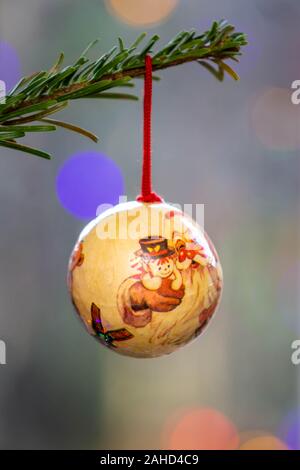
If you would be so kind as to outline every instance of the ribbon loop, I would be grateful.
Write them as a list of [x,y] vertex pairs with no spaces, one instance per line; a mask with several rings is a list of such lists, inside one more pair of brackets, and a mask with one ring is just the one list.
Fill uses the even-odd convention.
[[155,203],[163,201],[161,197],[152,191],[152,183],[151,140],[151,126],[152,104],[152,60],[150,55],[146,55],[145,60],[145,68],[144,91],[144,131],[143,154],[142,179],[141,190],[141,195],[137,197],[137,201],[148,203]]

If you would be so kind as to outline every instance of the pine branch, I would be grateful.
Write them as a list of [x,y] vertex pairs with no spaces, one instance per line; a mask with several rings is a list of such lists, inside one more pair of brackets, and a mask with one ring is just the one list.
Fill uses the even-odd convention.
[[[69,101],[85,98],[102,98],[135,100],[139,98],[132,94],[108,91],[118,87],[133,87],[133,79],[143,77],[145,70],[144,63],[146,54],[151,53],[153,62],[153,70],[158,71],[190,62],[196,62],[203,66],[215,76],[218,80],[222,81],[226,73],[236,80],[239,78],[235,71],[224,61],[231,60],[237,61],[241,53],[241,48],[247,44],[245,34],[235,32],[235,28],[223,20],[214,23],[209,30],[200,35],[193,31],[184,31],[179,33],[165,46],[157,52],[153,52],[153,48],[159,40],[159,36],[155,35],[141,48],[146,36],[145,32],[128,48],[124,46],[123,40],[119,38],[117,45],[94,61],[90,61],[86,56],[88,49],[96,44],[96,40],[86,49],[75,63],[62,69],[64,55],[61,53],[56,63],[47,71],[42,71],[22,79],[8,95],[4,103],[0,105],[0,146],[13,148],[47,158],[51,158],[48,154],[42,151],[16,143],[16,139],[19,139],[32,132],[48,132],[60,127],[83,134],[97,142],[97,137],[89,132],[74,125],[62,121],[49,119],[48,116],[56,113],[68,105]],[[40,121],[51,125],[29,126],[24,124]]]

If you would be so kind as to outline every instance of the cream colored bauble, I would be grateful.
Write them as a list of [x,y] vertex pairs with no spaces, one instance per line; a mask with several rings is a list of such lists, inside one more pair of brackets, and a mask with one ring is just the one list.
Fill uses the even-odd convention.
[[215,249],[201,227],[194,222],[192,218],[170,205],[163,203],[148,204],[137,202],[128,202],[117,206],[104,212],[88,225],[82,232],[71,256],[68,279],[69,288],[73,303],[88,332],[102,344],[123,355],[145,358],[169,354],[198,336],[213,315],[219,302],[222,286],[222,271]]

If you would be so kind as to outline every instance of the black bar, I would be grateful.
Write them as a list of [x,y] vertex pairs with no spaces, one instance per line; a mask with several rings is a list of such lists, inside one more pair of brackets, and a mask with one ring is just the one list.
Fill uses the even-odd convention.
[[131,450],[94,450],[90,451],[62,450],[2,450],[0,456],[1,468],[5,468],[3,464],[7,462],[10,465],[6,468],[11,468],[14,464],[18,466],[26,464],[42,468],[46,465],[55,468],[59,466],[63,468],[103,468],[120,466],[123,468],[132,468],[167,465],[174,468],[174,465],[186,466],[192,469],[204,465],[212,463],[217,464],[221,464],[228,463],[232,466],[238,466],[244,463],[269,463],[276,460],[276,464],[282,464],[299,462],[299,453],[296,451],[206,451],[192,450],[188,451],[140,450],[135,451]]

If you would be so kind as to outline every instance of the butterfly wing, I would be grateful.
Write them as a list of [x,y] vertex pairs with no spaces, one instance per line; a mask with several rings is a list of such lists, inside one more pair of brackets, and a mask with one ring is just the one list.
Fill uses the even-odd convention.
[[134,337],[134,335],[130,333],[127,329],[123,328],[122,329],[114,330],[108,332],[109,335],[113,341],[123,341],[128,340]]
[[96,333],[99,333],[104,334],[104,330],[101,319],[101,311],[99,307],[94,303],[92,303],[91,306],[92,326]]
[[94,303],[92,303],[91,306],[92,325],[95,332],[99,334],[105,335],[106,341],[110,342],[117,341],[124,341],[133,338],[133,336],[128,330],[124,328],[116,330],[108,331],[105,332],[101,319],[101,311],[99,307]]

